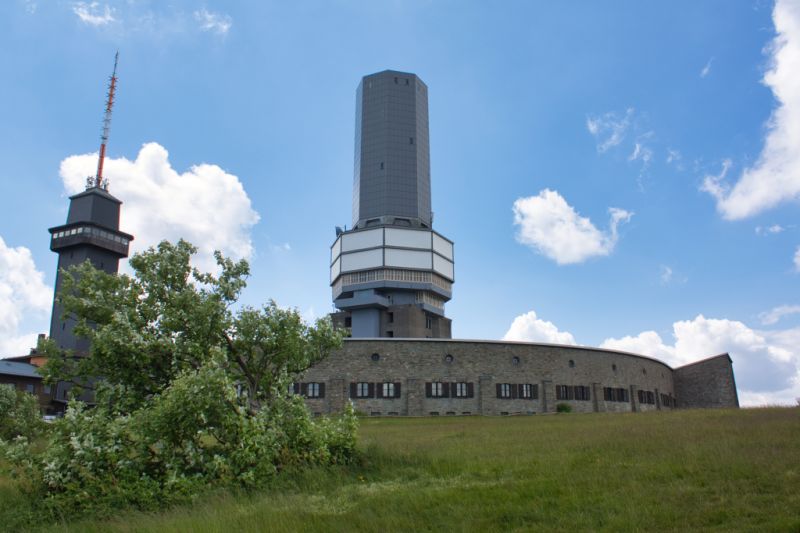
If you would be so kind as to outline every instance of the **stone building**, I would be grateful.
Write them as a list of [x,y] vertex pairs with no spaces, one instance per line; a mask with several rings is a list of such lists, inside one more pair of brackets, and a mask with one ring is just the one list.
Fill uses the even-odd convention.
[[561,403],[569,406],[573,412],[630,412],[697,407],[739,407],[730,357],[724,354],[674,370],[663,362],[641,355],[597,348],[518,342],[429,339],[346,339],[343,348],[307,371],[295,385],[294,391],[303,395],[312,411],[321,414],[339,411],[351,400],[358,411],[373,416],[497,415],[553,413]]
[[675,370],[656,359],[629,353],[595,348],[531,343],[461,340],[450,340],[451,324],[444,314],[444,304],[451,299],[454,276],[453,242],[432,229],[428,128],[427,87],[415,74],[386,71],[363,77],[357,91],[352,230],[337,229],[337,237],[331,248],[330,276],[334,305],[340,310],[331,315],[335,325],[346,330],[349,337],[342,348],[298,378],[291,391],[304,396],[313,413],[339,412],[349,400],[363,413],[376,416],[489,415],[551,413],[562,403],[577,412],[629,412],[694,407],[739,407],[730,357],[726,353]]

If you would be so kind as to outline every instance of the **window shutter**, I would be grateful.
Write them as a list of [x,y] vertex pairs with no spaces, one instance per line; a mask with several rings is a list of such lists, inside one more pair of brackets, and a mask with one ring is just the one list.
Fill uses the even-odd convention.
[[448,382],[442,382],[442,397],[447,398],[451,397],[450,396],[450,383]]
[[511,394],[511,398],[514,399],[518,398],[518,389],[519,385],[517,384],[510,384]]
[[401,383],[397,382],[395,384],[394,382],[395,392],[395,398],[400,398],[401,396]]
[[430,382],[426,382],[425,386],[426,394],[426,398],[431,398],[432,396],[432,385]]
[[320,383],[318,384],[319,390],[319,396],[320,398],[324,398],[325,396],[325,383]]
[[375,384],[373,383],[368,383],[368,392],[367,397],[370,398],[374,398],[375,396]]
[[308,384],[306,383],[301,383],[300,386],[300,394],[304,396],[307,396],[308,388]]
[[383,383],[375,383],[376,393],[376,397],[379,398],[383,398]]
[[294,382],[293,385],[293,394],[295,394],[296,395],[301,393],[301,390],[300,383]]
[[532,384],[532,399],[537,399],[538,401],[538,384]]
[[502,397],[501,394],[502,394],[501,389],[501,384],[497,383],[499,384],[496,384],[496,396],[497,398],[501,398]]
[[356,383],[350,383],[350,397],[351,399],[356,398]]
[[474,397],[474,385],[471,381],[470,383],[467,383],[467,397],[471,398]]

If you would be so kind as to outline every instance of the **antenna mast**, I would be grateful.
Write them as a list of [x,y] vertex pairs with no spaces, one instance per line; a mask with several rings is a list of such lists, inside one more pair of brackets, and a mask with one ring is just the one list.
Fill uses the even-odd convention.
[[110,129],[112,110],[117,79],[116,74],[119,52],[117,51],[115,57],[113,72],[110,78],[106,107],[104,115],[98,164],[96,176],[94,180],[94,187],[100,187],[107,186],[104,182],[102,174],[107,143]]

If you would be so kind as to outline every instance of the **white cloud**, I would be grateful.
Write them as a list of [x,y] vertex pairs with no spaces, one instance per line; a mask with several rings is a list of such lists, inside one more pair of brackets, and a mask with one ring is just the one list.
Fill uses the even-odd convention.
[[714,57],[711,57],[700,72],[700,76],[701,78],[705,78],[710,72]]
[[794,264],[795,268],[799,273],[800,271],[800,247],[799,245],[795,252],[793,259]]
[[199,28],[203,31],[208,31],[222,35],[226,35],[232,26],[232,21],[231,17],[225,14],[210,12],[204,8],[194,12],[194,16],[199,25]]
[[560,264],[582,263],[592,257],[609,255],[613,251],[618,239],[617,229],[619,224],[629,221],[633,213],[617,208],[609,208],[611,218],[608,231],[599,231],[588,218],[580,216],[565,200],[558,192],[545,189],[536,196],[517,199],[513,204],[514,224],[518,227],[517,240]]
[[661,265],[660,269],[661,269],[660,279],[662,284],[668,284],[672,281],[673,275],[673,269],[670,267],[665,265]]
[[36,346],[37,333],[20,333],[26,315],[41,320],[42,328],[51,308],[53,291],[45,285],[43,273],[36,269],[30,250],[24,247],[11,248],[7,246],[4,240],[0,236],[0,357],[28,354],[29,349]]
[[641,161],[645,168],[651,161],[653,155],[653,151],[647,146],[643,142],[635,141],[633,152],[629,155],[628,160],[631,161]]
[[110,8],[106,3],[101,10],[99,2],[75,2],[72,6],[73,12],[85,23],[94,26],[103,26],[115,21]]
[[772,325],[778,322],[783,317],[788,315],[800,313],[800,305],[782,305],[774,308],[767,312],[760,313],[759,318],[763,325]]
[[701,190],[710,194],[718,199],[723,198],[728,192],[729,187],[725,181],[725,177],[732,166],[732,162],[729,158],[722,161],[722,168],[719,174],[715,175],[706,175],[701,186]]
[[675,366],[691,363],[703,358],[722,353],[729,353],[734,363],[734,370],[738,388],[741,393],[740,401],[744,405],[785,402],[800,395],[800,328],[777,331],[757,331],[740,322],[726,319],[708,319],[699,314],[695,319],[675,322],[673,326],[674,345],[666,344],[655,331],[643,332],[636,336],[628,336],[618,339],[611,338],[604,341],[600,347],[638,353],[655,357]]
[[627,130],[631,125],[631,121],[635,112],[633,108],[628,108],[623,116],[612,111],[601,115],[587,117],[586,125],[589,132],[595,137],[597,144],[597,151],[601,153],[605,152],[609,149],[620,144],[624,138]]
[[667,148],[667,156],[666,161],[668,165],[674,162],[680,162],[682,158],[682,154],[677,149]]
[[573,335],[568,332],[561,331],[551,322],[539,319],[534,311],[530,311],[522,315],[516,317],[513,321],[509,329],[504,336],[502,340],[515,341],[540,342],[557,344],[576,345]]
[[777,34],[771,45],[771,68],[764,74],[763,83],[771,89],[777,103],[767,123],[767,132],[762,150],[754,165],[745,169],[733,187],[722,182],[724,175],[720,178],[706,177],[701,188],[715,198],[718,210],[725,219],[734,220],[750,217],[784,202],[800,198],[800,131],[800,5],[796,1],[778,0],[772,13]]
[[[200,250],[195,264],[202,269],[214,268],[213,250],[219,250],[231,258],[250,258],[253,252],[250,231],[259,219],[259,215],[252,209],[250,200],[237,176],[228,173],[218,166],[206,163],[193,166],[185,173],[178,173],[169,163],[167,150],[156,143],[146,143],[133,162],[124,158],[106,158],[103,174],[110,180],[110,192],[123,201],[120,229],[134,235],[131,252],[140,251],[165,239],[174,241],[180,238],[190,241]],[[60,172],[66,191],[71,194],[84,190],[85,176],[95,174],[97,154],[71,156],[62,161]]]
[[786,228],[780,225],[776,224],[774,225],[765,227],[759,226],[755,227],[755,231],[757,235],[773,234],[777,234],[783,232]]

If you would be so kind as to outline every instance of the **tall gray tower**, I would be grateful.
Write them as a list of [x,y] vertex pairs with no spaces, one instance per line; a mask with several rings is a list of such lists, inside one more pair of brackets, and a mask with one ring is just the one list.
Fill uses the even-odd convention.
[[416,337],[451,338],[451,323],[444,313],[444,304],[451,299],[454,274],[453,242],[432,230],[427,87],[415,74],[393,71],[385,71],[362,78],[357,90],[352,230],[337,230],[337,238],[331,248],[331,282],[334,304],[340,311],[331,315],[338,326],[348,328],[353,337]]

